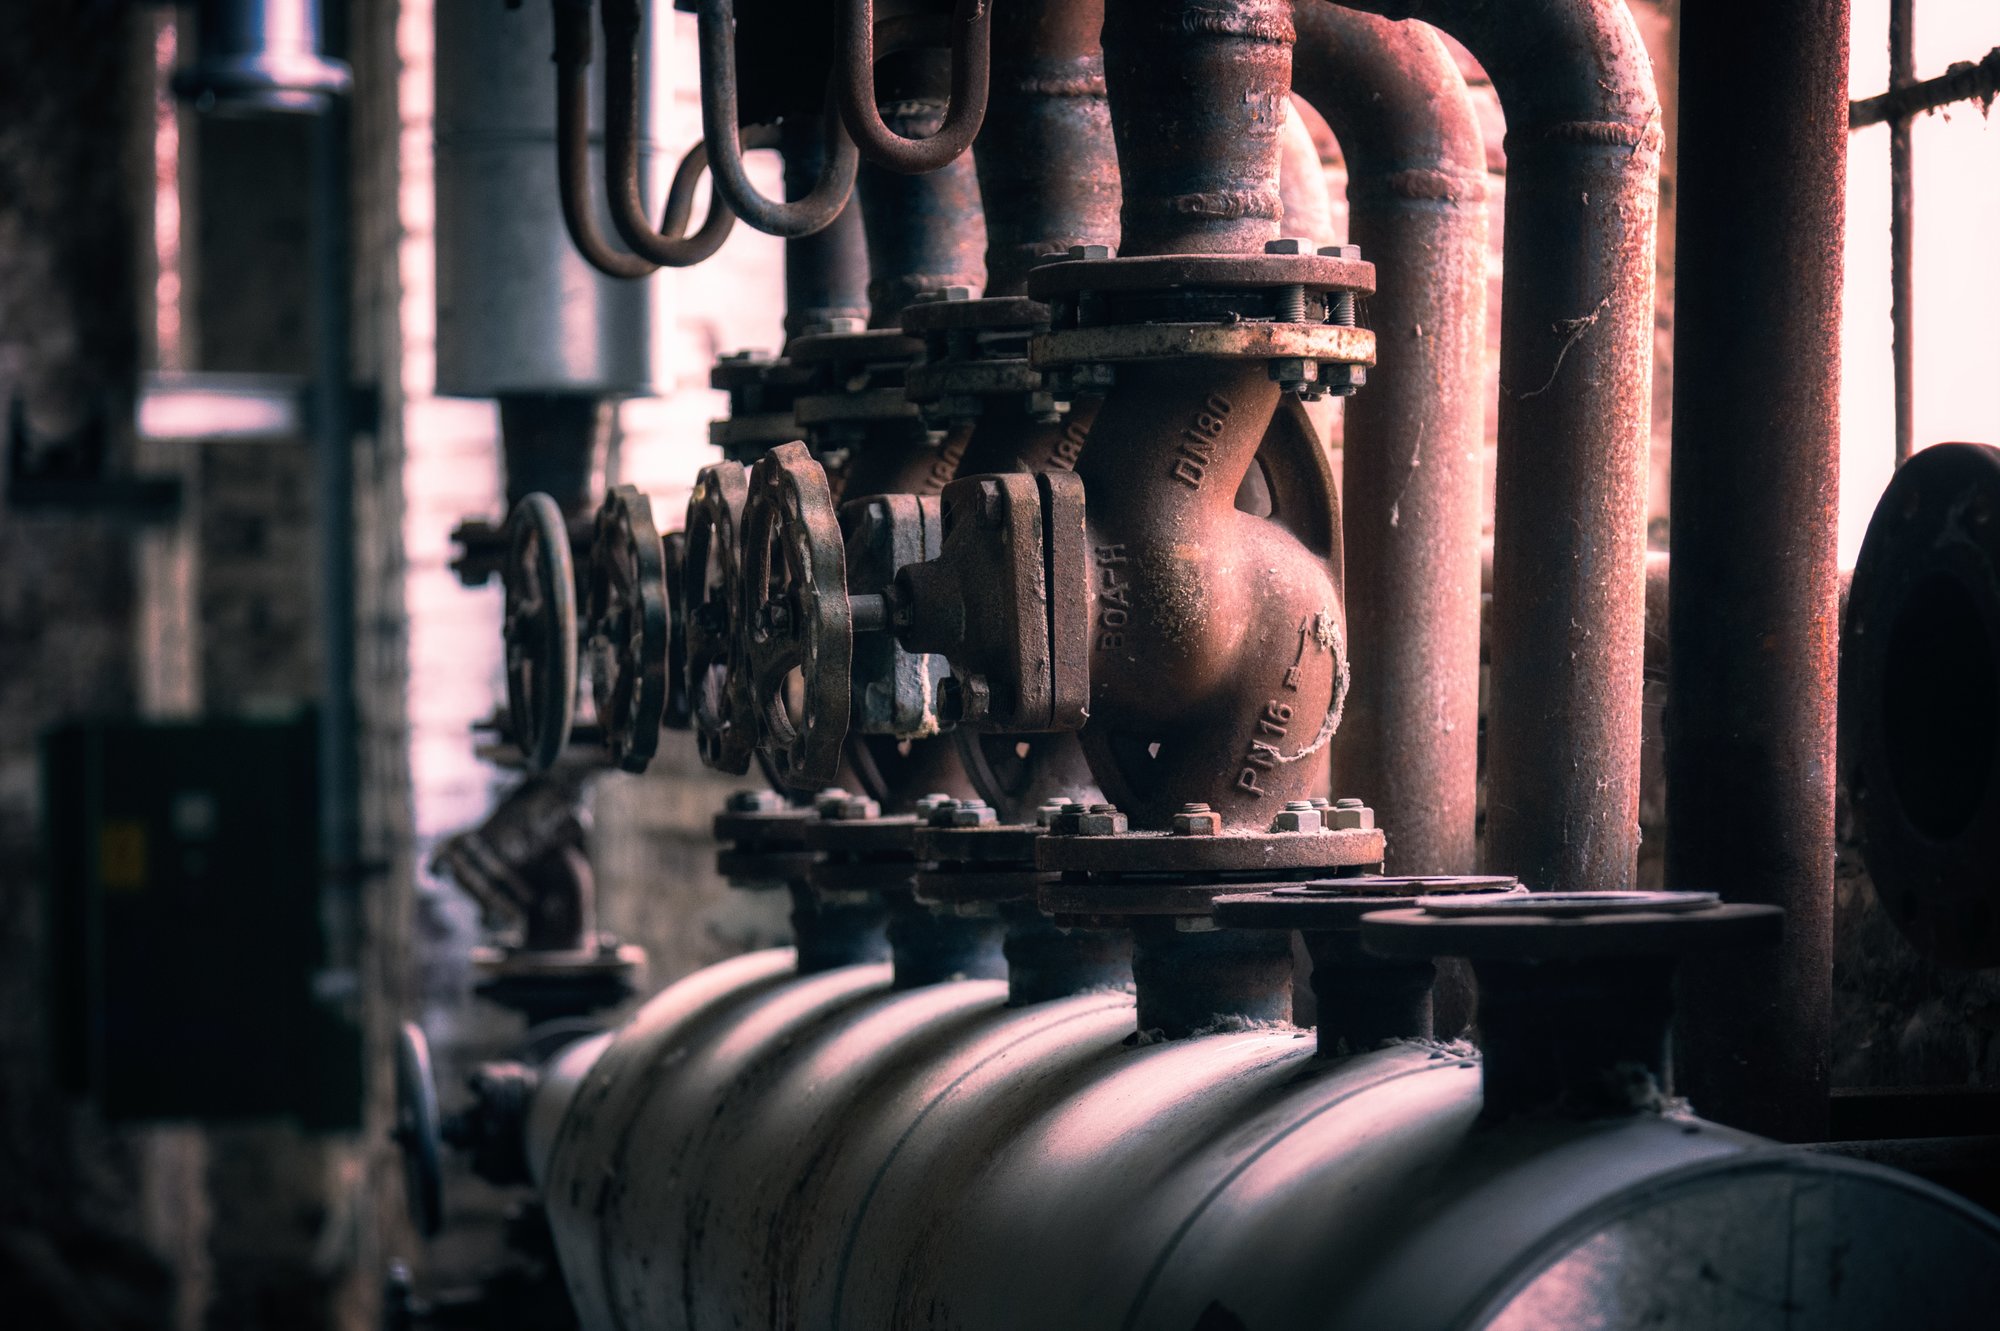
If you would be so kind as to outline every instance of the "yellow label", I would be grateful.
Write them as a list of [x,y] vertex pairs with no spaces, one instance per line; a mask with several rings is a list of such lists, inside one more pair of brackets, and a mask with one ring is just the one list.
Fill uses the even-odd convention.
[[104,822],[100,834],[99,863],[99,881],[105,889],[130,891],[144,889],[147,877],[147,830],[144,822],[117,820]]

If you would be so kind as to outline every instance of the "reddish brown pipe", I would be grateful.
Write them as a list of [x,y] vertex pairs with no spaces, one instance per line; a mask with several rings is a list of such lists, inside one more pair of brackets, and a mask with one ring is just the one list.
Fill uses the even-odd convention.
[[1325,117],[1342,149],[1348,172],[1350,237],[1377,266],[1378,288],[1368,307],[1380,355],[1364,390],[1346,402],[1343,472],[1347,602],[1354,684],[1334,754],[1334,793],[1363,797],[1390,831],[1387,870],[1399,874],[1464,874],[1474,870],[1480,608],[1480,514],[1487,233],[1483,136],[1457,64],[1434,30],[1320,4],[1296,9],[1293,89]]
[[[1629,889],[1636,871],[1643,630],[1644,526],[1650,416],[1655,230],[1661,128],[1649,62],[1624,0],[1354,0],[1353,8],[1434,23],[1464,42],[1493,78],[1507,117],[1508,179],[1496,502],[1496,581],[1489,731],[1487,863],[1541,890]],[[1396,342],[1384,337],[1384,363]]]

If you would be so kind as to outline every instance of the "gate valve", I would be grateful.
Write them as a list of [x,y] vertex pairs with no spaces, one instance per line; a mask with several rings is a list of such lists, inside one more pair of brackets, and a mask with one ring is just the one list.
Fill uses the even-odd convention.
[[690,718],[703,764],[738,776],[748,771],[755,734],[739,628],[742,609],[740,547],[747,483],[746,469],[738,462],[722,462],[698,471],[688,504],[682,577],[685,631],[685,676]]
[[503,574],[504,604],[503,632],[510,729],[529,770],[539,772],[553,765],[568,743],[573,722],[578,666],[577,620],[573,561],[566,522],[554,499],[536,492],[521,499],[507,522],[508,555]]
[[[802,445],[787,445],[766,456],[753,476],[746,522],[745,650],[749,655],[760,747],[793,785],[831,779],[850,713],[855,634],[890,634],[906,652],[944,656],[953,672],[937,684],[937,721],[995,731],[1044,732],[1079,730],[1087,717],[1089,627],[1081,482],[1068,473],[1014,474],[962,478],[944,488],[938,558],[905,565],[882,593],[847,593],[846,564],[824,472]],[[924,506],[910,504],[905,522],[923,521]],[[885,508],[882,520],[893,521],[898,510]]]
[[597,515],[586,586],[585,641],[597,718],[612,759],[623,770],[643,773],[655,752],[668,704],[670,633],[664,545],[654,523],[649,499],[632,485],[613,486]]

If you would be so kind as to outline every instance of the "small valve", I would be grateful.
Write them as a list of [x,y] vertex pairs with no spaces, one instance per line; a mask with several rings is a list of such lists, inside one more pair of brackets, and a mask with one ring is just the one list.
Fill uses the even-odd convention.
[[537,492],[520,500],[507,523],[508,553],[503,576],[505,602],[503,632],[511,730],[530,771],[548,770],[567,745],[574,717],[578,656],[574,571],[566,523],[554,499]]

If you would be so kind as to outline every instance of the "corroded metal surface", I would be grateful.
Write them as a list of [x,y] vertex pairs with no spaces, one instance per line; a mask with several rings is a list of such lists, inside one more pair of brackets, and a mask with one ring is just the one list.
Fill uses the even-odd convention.
[[555,501],[537,492],[519,502],[508,520],[508,556],[504,571],[505,601],[503,632],[506,650],[509,726],[531,772],[545,770],[555,763],[569,741],[577,682],[577,621],[574,574],[568,529]]
[[643,771],[656,751],[668,701],[669,630],[664,546],[652,519],[650,501],[633,486],[615,486],[598,512],[586,584],[584,630],[597,720],[613,762],[625,771]]

